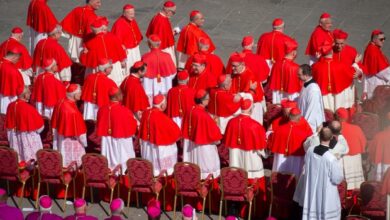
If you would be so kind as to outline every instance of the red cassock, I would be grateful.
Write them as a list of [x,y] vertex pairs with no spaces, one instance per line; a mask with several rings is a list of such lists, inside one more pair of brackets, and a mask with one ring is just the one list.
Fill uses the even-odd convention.
[[90,39],[84,42],[84,47],[89,51],[86,53],[82,53],[80,56],[80,62],[87,67],[94,68],[98,66],[99,60],[104,59],[110,59],[114,63],[123,61],[126,57],[126,53],[122,46],[121,42],[114,34],[110,33],[99,33]]
[[125,16],[120,16],[115,22],[112,27],[111,32],[119,38],[122,45],[124,45],[126,49],[130,49],[135,47],[139,45],[143,38],[142,34],[141,33],[137,22],[135,19],[131,20],[131,21],[124,17]]
[[52,31],[58,23],[58,22],[55,16],[47,4],[47,0],[31,0],[31,1],[28,8],[27,20],[26,24],[37,32],[42,33],[47,33]]
[[[231,74],[232,80],[232,85],[230,91],[234,94],[236,94],[242,92],[248,93],[252,93],[254,100],[254,102],[260,102],[263,100],[264,96],[263,88],[262,87],[261,82],[257,81],[255,75],[254,77],[254,73],[248,68],[244,68],[246,69],[242,73],[238,74]],[[255,91],[250,90],[250,84],[256,82],[257,82],[257,86],[255,90]]]
[[194,89],[197,90],[203,89],[206,90],[217,86],[217,79],[215,75],[206,68],[205,68],[203,72],[199,74],[191,74],[189,80],[189,87]]
[[288,156],[304,156],[305,152],[303,146],[303,144],[307,137],[312,136],[312,131],[309,125],[306,120],[301,120],[298,122],[294,122],[290,121],[287,123],[280,126],[274,133],[271,144],[270,150],[274,153],[282,154]]
[[174,87],[168,91],[167,98],[167,107],[166,111],[167,115],[171,118],[176,117],[183,117],[195,104],[194,100],[195,94],[196,91],[188,86],[189,85],[179,85],[175,87]]
[[3,58],[0,62],[0,94],[4,96],[14,96],[18,95],[16,91],[22,91],[24,87],[24,82],[21,74],[17,68],[13,63],[8,60]]
[[160,110],[156,108],[152,108],[143,112],[140,125],[139,132],[139,138],[145,141],[147,141],[155,145],[170,145],[175,143],[180,138],[181,132],[179,128],[174,121],[165,114]]
[[345,138],[347,141],[349,148],[349,150],[348,155],[352,155],[351,156],[365,152],[366,142],[367,144],[366,138],[363,132],[359,126],[351,124],[346,122],[342,122],[342,134]]
[[[212,54],[202,51],[201,51],[197,53],[204,55],[206,60],[206,67],[210,73],[211,72],[215,77],[216,78],[218,78],[220,75],[225,74],[225,68],[223,63],[220,57],[214,54]],[[185,68],[188,72],[192,72],[191,71],[193,60],[193,56],[190,56],[187,60],[186,65],[185,63]]]
[[233,148],[237,148],[241,150],[249,151],[254,150],[261,150],[265,148],[266,144],[266,136],[264,128],[259,123],[254,120],[248,115],[240,114],[240,115],[230,120],[227,126],[223,140],[224,145]]
[[298,75],[299,65],[297,64],[292,60],[285,58],[282,60],[278,61],[273,65],[271,73],[270,80],[269,88],[274,91],[281,91],[285,92],[289,94],[298,93],[300,92],[302,86],[302,82],[299,80]]
[[215,88],[210,90],[210,98],[209,103],[207,107],[208,112],[214,115],[221,117],[226,117],[231,116],[240,109],[240,102],[234,102],[234,97],[236,96],[230,92],[232,91],[225,90],[221,88]]
[[325,43],[323,42],[330,42],[332,45],[334,41],[333,33],[329,31],[324,30],[319,24],[314,30],[312,33],[305,52],[306,55],[316,56],[316,53],[320,51],[320,47]]
[[386,164],[390,164],[390,144],[389,140],[390,134],[390,127],[388,127],[382,131],[376,134],[373,140],[369,142],[368,150],[368,154],[371,161],[372,162],[376,164],[380,164],[381,163]]
[[186,114],[183,120],[182,127],[182,137],[188,139],[196,144],[201,145],[212,144],[222,139],[222,136],[220,130],[214,121],[204,107],[199,105],[196,105]]
[[322,58],[312,66],[312,72],[314,80],[317,82],[321,90],[322,95],[324,96],[330,93],[333,94],[337,94],[341,92],[352,84],[355,71],[352,67],[340,62],[336,62],[331,58]]
[[54,109],[51,121],[52,128],[56,130],[59,134],[65,137],[72,137],[79,136],[86,133],[86,126],[82,115],[78,109],[75,102],[67,98],[64,98],[57,103]]
[[96,131],[98,136],[110,136],[114,138],[128,138],[135,135],[137,127],[137,122],[134,117],[132,112],[128,108],[124,107],[121,103],[117,102],[110,102],[109,104],[99,108],[97,119]]
[[189,55],[193,55],[197,52],[199,52],[198,47],[198,43],[200,38],[205,38],[209,40],[210,44],[209,51],[207,52],[212,53],[216,48],[214,44],[211,39],[206,32],[205,32],[200,28],[194,24],[190,22],[187,26],[183,27],[183,28],[180,34],[177,46],[177,51]]
[[150,78],[150,79],[157,78],[159,81],[161,77],[166,77],[172,75],[176,73],[176,68],[174,63],[171,57],[168,53],[164,52],[159,49],[155,48],[153,48],[150,52],[146,53],[143,55],[141,60],[147,64],[147,71],[145,75],[145,77]]
[[43,120],[41,116],[34,107],[25,101],[21,99],[17,99],[17,100],[9,104],[7,110],[5,122],[5,127],[10,130],[13,129],[20,132],[29,132],[38,130],[44,126]]
[[57,63],[59,72],[66,68],[71,66],[72,62],[64,48],[59,44],[57,40],[54,39],[49,37],[50,38],[40,40],[36,46],[33,57],[33,64],[34,68],[41,67],[42,67],[43,63],[44,60],[49,59],[55,59]]
[[[275,131],[282,125],[287,124],[289,122],[289,118],[283,115],[279,117],[272,121],[272,130]],[[303,120],[302,116],[300,120]]]
[[389,66],[389,62],[387,58],[383,53],[380,47],[377,46],[373,43],[369,43],[366,48],[365,52],[364,53],[363,64],[367,69],[367,75],[371,76],[376,74],[383,70]]
[[[353,47],[348,45],[345,45],[343,49],[339,52],[335,50],[333,50],[333,60],[344,63],[345,64],[349,66],[353,65],[355,62],[355,58],[356,58],[358,54],[357,50]],[[360,67],[365,74],[366,70],[366,69],[361,62],[358,63],[359,69]]]
[[64,31],[72,35],[76,36],[80,38],[84,38],[88,36],[88,35],[92,33],[91,26],[92,22],[96,20],[97,16],[94,9],[90,6],[88,5],[84,5],[86,6],[80,6],[75,8],[65,16],[66,17],[62,20],[61,25]]
[[117,88],[117,86],[115,82],[109,78],[102,72],[98,72],[93,74],[88,75],[84,83],[82,91],[81,99],[86,102],[89,102],[95,104],[99,107],[101,107],[110,103],[109,94],[109,90],[114,87]]
[[31,96],[31,100],[34,104],[38,102],[43,103],[44,106],[49,107],[54,107],[57,103],[59,101],[64,98],[65,98],[66,94],[66,89],[62,82],[55,78],[54,73],[45,72],[43,73],[38,75],[38,76],[35,81],[32,92]]
[[258,54],[266,59],[277,61],[283,59],[285,55],[285,41],[291,38],[287,35],[279,31],[273,31],[271,32],[265,33],[262,35],[260,37],[257,44],[257,54]]
[[130,109],[133,113],[146,110],[149,106],[149,103],[148,98],[143,87],[139,78],[133,75],[129,75],[131,76],[126,77],[120,86],[120,88],[123,94],[123,105]]
[[26,47],[21,43],[15,39],[11,37],[10,38],[3,42],[0,46],[0,56],[3,57],[6,55],[8,48],[17,48],[20,52],[21,50],[21,55],[19,61],[15,64],[18,69],[26,70],[27,69],[31,68],[32,64],[32,59]]
[[149,24],[148,28],[146,32],[146,36],[148,37],[153,34],[158,35],[161,41],[160,49],[163,49],[174,46],[175,42],[172,29],[171,23],[168,17],[162,15],[159,11],[152,19]]

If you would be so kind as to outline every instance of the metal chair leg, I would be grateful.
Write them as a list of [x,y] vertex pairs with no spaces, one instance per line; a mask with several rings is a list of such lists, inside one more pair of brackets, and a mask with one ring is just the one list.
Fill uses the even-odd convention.
[[37,196],[35,206],[36,209],[38,209],[38,205],[40,192],[40,184],[42,183],[38,182]]
[[218,220],[221,220],[222,210],[223,202],[221,198],[219,206],[219,215]]
[[66,204],[68,192],[68,189],[69,185],[65,185],[65,193],[63,207],[63,212],[65,212],[66,208]]
[[85,186],[83,186],[82,193],[82,199],[85,199]]
[[249,202],[249,209],[248,220],[251,220],[251,212],[252,206],[252,202]]
[[91,203],[94,203],[93,194],[93,189],[94,188],[90,187],[90,193],[91,199]]
[[127,201],[128,215],[127,215],[129,218],[130,214],[130,207],[131,193],[131,188],[129,188],[128,193]]
[[177,196],[175,193],[174,199],[174,203],[173,212],[174,210],[173,216],[173,220],[177,219],[175,218],[176,216],[176,208],[177,200]]
[[210,193],[208,194],[209,200],[209,216],[211,216],[211,197]]
[[110,205],[113,199],[114,189],[114,188],[111,189],[110,198]]
[[138,209],[139,207],[139,194],[140,193],[136,192],[136,203]]
[[19,199],[19,203],[18,204],[20,210],[22,208],[22,206],[24,195],[25,182],[22,182],[22,188],[21,193],[22,193],[20,198]]
[[206,201],[206,198],[207,197],[203,198],[202,209],[202,218],[201,216],[202,220],[204,220],[205,205]]

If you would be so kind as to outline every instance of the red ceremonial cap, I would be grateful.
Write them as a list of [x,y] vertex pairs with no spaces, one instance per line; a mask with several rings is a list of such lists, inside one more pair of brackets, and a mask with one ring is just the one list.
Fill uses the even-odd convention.
[[287,99],[283,99],[281,102],[282,109],[283,108],[297,108],[298,106],[297,102],[288,100]]
[[188,71],[186,70],[181,70],[183,71],[179,71],[177,75],[178,80],[182,81],[188,79],[189,77]]
[[127,4],[123,6],[123,10],[134,9],[134,6],[130,4]]
[[174,2],[172,1],[166,1],[163,6],[167,8],[175,7],[176,6]]
[[78,91],[79,85],[77,84],[70,84],[67,88],[67,93],[71,93],[76,91],[77,89]]
[[161,213],[160,204],[158,200],[152,200],[148,202],[147,208],[147,212],[149,217],[154,218],[158,217]]
[[331,18],[331,15],[330,14],[325,12],[326,13],[324,13],[320,16],[320,20],[321,19]]
[[242,99],[240,105],[241,103],[241,109],[244,110],[248,110],[252,105],[252,100],[248,99]]
[[21,50],[16,46],[11,47],[13,46],[7,48],[7,52],[10,52],[14,54],[21,54]]
[[153,97],[153,105],[158,105],[162,103],[165,99],[165,96],[161,94],[159,94]]
[[154,34],[153,34],[149,36],[149,40],[153,42],[161,42],[161,40],[158,35]]
[[99,28],[103,26],[104,25],[102,19],[98,18],[94,20],[91,25],[93,28]]
[[51,208],[52,204],[52,200],[49,196],[45,195],[44,195],[40,197],[39,200],[39,204],[41,208],[47,209]]
[[279,26],[280,26],[284,24],[284,22],[281,18],[277,18],[273,20],[272,26],[276,27]]
[[138,61],[133,64],[133,68],[136,68],[137,69],[143,66],[144,66],[144,62],[142,61]]
[[293,115],[297,115],[301,114],[301,112],[299,108],[293,108],[290,110],[290,114]]
[[182,208],[182,215],[187,218],[189,218],[193,217],[194,212],[194,208],[191,205],[187,204]]
[[47,69],[51,67],[54,63],[55,62],[56,62],[53,58],[50,58],[43,60],[42,67],[45,69]]
[[109,95],[112,96],[116,95],[119,91],[119,88],[118,87],[114,87],[113,85],[113,87],[109,89]]
[[327,41],[326,40],[320,48],[320,51],[323,56],[327,55],[331,52],[333,48],[331,47],[333,46],[331,42]]
[[243,47],[248,46],[252,44],[253,44],[254,40],[252,36],[247,36],[243,37],[242,41],[242,45]]
[[379,29],[375,29],[374,31],[373,29],[371,36],[375,36],[383,33],[383,31]]
[[14,27],[11,32],[14,34],[18,34],[23,33],[23,29],[19,27]]
[[6,190],[5,190],[1,188],[0,189],[0,196],[2,196],[6,194]]
[[219,76],[218,79],[218,84],[219,84],[223,83],[226,79],[226,74],[223,74]]
[[196,100],[197,99],[200,99],[204,97],[205,97],[206,93],[207,94],[206,90],[202,89],[201,89],[197,91],[195,95]]
[[123,200],[119,198],[117,198],[113,200],[112,201],[110,205],[110,208],[111,212],[114,212],[120,209],[123,209],[123,204],[124,206]]
[[194,11],[191,11],[189,15],[190,17],[191,18],[195,16],[199,13],[201,12],[197,10],[192,10]]
[[206,62],[206,57],[203,55],[198,53],[194,55],[193,58],[192,62],[195,63],[201,64],[205,64]]
[[230,60],[232,62],[244,62],[243,55],[239,54],[241,53],[236,52],[231,55]]
[[335,39],[347,39],[348,37],[348,33],[345,32],[341,29],[335,29],[333,32],[333,34]]
[[79,198],[75,200],[74,203],[74,207],[77,208],[84,207],[82,206],[86,205],[86,201],[84,199],[80,198]]
[[349,117],[349,113],[347,109],[343,108],[339,108],[336,110],[336,114],[338,118],[344,119],[348,119]]
[[290,40],[286,40],[285,43],[285,53],[287,54],[295,50],[297,50],[298,46],[298,42],[297,44],[296,40],[292,39],[288,39]]
[[210,45],[210,40],[207,38],[203,38],[202,36],[199,40],[199,44],[206,45]]

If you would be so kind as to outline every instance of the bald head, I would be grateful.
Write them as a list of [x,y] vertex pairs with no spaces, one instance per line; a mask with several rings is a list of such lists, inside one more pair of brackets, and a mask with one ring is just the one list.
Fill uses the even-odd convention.
[[335,135],[340,135],[341,133],[341,123],[339,121],[335,120],[334,120],[330,122],[329,127],[331,130],[334,136]]
[[325,144],[329,143],[333,136],[333,134],[330,128],[328,127],[323,127],[319,133],[320,141],[321,143],[325,143]]

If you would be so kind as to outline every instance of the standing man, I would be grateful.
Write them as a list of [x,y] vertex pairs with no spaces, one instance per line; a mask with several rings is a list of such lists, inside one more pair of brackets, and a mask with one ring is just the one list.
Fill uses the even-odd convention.
[[133,5],[127,4],[123,6],[123,11],[122,16],[117,19],[113,25],[111,31],[114,34],[118,37],[123,47],[126,51],[127,58],[126,61],[126,65],[124,69],[126,76],[129,74],[129,70],[133,65],[137,61],[141,60],[141,56],[139,46],[143,38],[143,37],[138,26],[138,24],[135,18],[135,9]]
[[150,22],[145,35],[149,38],[153,34],[158,36],[161,40],[160,49],[164,52],[169,53],[176,67],[175,43],[174,35],[179,34],[180,30],[172,29],[170,18],[176,13],[176,4],[172,1],[167,0],[164,4],[160,12],[155,15]]
[[302,116],[306,119],[310,126],[313,132],[316,132],[318,127],[325,121],[325,117],[323,101],[321,91],[318,85],[315,81],[312,76],[311,68],[308,64],[304,64],[299,67],[298,74],[298,78],[303,82],[303,86],[300,92],[298,103],[299,108],[302,112]]
[[329,145],[333,135],[330,129],[325,127],[320,130],[320,145],[308,149],[305,158],[305,170],[300,179],[293,199],[300,204],[299,205],[303,207],[303,213],[302,220],[318,219],[337,220],[341,219],[341,207],[338,189],[337,186],[344,178],[341,164],[333,154],[329,152]]
[[371,98],[376,87],[380,85],[388,85],[390,78],[390,71],[388,58],[384,54],[381,49],[383,47],[385,39],[386,39],[383,31],[379,30],[374,30],[371,35],[371,40],[368,44],[364,53],[363,65],[367,68],[367,71],[364,79],[363,92],[363,99]]
[[198,47],[198,43],[201,38],[205,38],[209,40],[210,46],[208,52],[211,53],[215,50],[215,46],[208,34],[201,29],[204,24],[205,19],[202,13],[198,9],[190,12],[189,16],[190,20],[189,24],[185,26],[181,32],[177,45],[178,57],[178,68],[184,68],[188,57],[193,55],[197,52],[199,52]]
[[215,75],[207,68],[206,56],[199,53],[197,53],[193,56],[192,61],[192,69],[190,75],[189,83],[189,87],[198,90],[202,89],[207,90],[216,86],[217,84],[217,79]]
[[6,55],[8,48],[13,47],[17,47],[21,52],[21,56],[19,60],[16,64],[17,67],[22,74],[23,79],[25,85],[31,85],[31,79],[29,79],[33,76],[33,72],[31,67],[32,65],[32,59],[27,49],[22,43],[23,35],[24,35],[23,31],[24,30],[19,27],[14,27],[11,32],[11,36],[5,41],[0,45],[0,57],[4,57]]
[[124,107],[121,103],[123,97],[121,91],[116,86],[112,86],[109,90],[109,103],[101,107],[98,111],[96,129],[97,135],[102,137],[101,144],[102,149],[101,154],[107,158],[109,168],[114,169],[118,164],[122,164],[122,170],[125,171],[126,165],[126,161],[130,158],[134,158],[135,154],[133,144],[133,136],[135,135],[137,128],[137,122],[132,113],[128,108]]
[[24,220],[22,211],[19,208],[10,206],[7,204],[8,196],[6,190],[0,188],[0,219],[9,220]]
[[98,17],[95,13],[101,6],[101,0],[86,0],[86,4],[83,6],[79,6],[75,8],[65,16],[61,23],[61,25],[66,33],[70,35],[68,43],[68,51],[73,62],[78,63],[82,46],[83,40],[89,36],[92,32],[91,27],[92,22]]
[[320,16],[319,23],[312,33],[306,49],[305,55],[308,55],[310,59],[309,64],[310,66],[317,62],[318,60],[322,55],[320,50],[322,46],[325,42],[329,42],[329,43],[332,47],[334,43],[333,33],[331,31],[332,26],[332,22],[331,15],[327,13],[324,13]]
[[46,0],[31,0],[28,9],[26,25],[30,27],[30,31],[29,50],[30,54],[33,54],[36,44],[42,39],[47,38],[47,33],[53,30],[58,23],[57,19],[48,5]]

